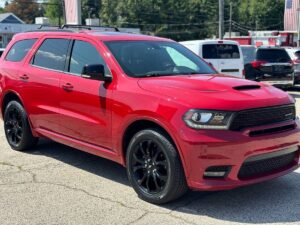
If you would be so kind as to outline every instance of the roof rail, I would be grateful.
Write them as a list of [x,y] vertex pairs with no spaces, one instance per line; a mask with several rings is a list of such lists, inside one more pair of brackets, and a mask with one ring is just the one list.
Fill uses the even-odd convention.
[[96,28],[101,29],[99,28],[106,29],[113,29],[117,32],[121,31],[116,27],[99,26],[91,25],[75,25],[69,24],[65,24],[60,27],[62,29],[68,28],[66,29],[71,28],[85,29],[89,30],[98,29]]
[[25,33],[36,32],[69,32],[73,33],[75,31],[69,30],[55,29],[36,29],[38,30],[33,30],[25,31]]
[[90,26],[80,25],[67,24],[63,24],[60,28],[60,29],[64,29],[67,28],[65,29],[71,28],[86,29],[91,30],[91,27]]
[[44,27],[50,28],[49,27],[60,29],[60,27],[59,26],[47,25],[41,24],[40,27],[36,28],[38,29],[42,29]]

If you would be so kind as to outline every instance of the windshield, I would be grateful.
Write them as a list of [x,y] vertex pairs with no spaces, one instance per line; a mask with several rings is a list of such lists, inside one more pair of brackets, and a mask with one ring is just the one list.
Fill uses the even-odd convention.
[[151,41],[111,41],[105,43],[112,53],[124,71],[128,76],[135,77],[159,76],[180,75],[203,74],[213,74],[217,73],[206,63],[185,47],[175,42]]

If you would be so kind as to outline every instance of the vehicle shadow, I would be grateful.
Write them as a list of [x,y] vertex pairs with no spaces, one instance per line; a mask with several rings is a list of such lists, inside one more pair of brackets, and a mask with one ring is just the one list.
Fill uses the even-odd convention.
[[[180,213],[181,217],[187,219],[194,218],[196,221],[200,219],[196,216],[206,216],[215,219],[232,222],[264,224],[265,223],[275,223],[300,222],[300,196],[299,192],[300,182],[300,173],[294,172],[278,179],[258,184],[227,191],[211,192],[195,192],[191,191],[182,198],[176,201],[160,206],[172,210],[176,213]],[[121,166],[111,161],[59,144],[46,140],[42,140],[40,144],[29,154],[41,155],[53,158],[62,162],[94,174],[98,176],[106,178],[125,185],[130,185],[128,181],[125,169]]]

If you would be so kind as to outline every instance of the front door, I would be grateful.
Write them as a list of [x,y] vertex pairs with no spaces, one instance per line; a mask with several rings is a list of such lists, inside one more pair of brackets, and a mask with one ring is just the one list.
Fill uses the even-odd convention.
[[65,135],[73,139],[90,144],[110,149],[111,147],[111,96],[112,92],[109,84],[107,84],[102,81],[92,80],[81,77],[82,70],[85,65],[102,64],[105,66],[107,75],[111,75],[100,52],[101,52],[98,45],[92,41],[81,39],[77,39],[73,41],[70,56],[69,65],[64,74],[62,75],[60,83],[60,94],[61,98],[60,102],[61,114],[60,122],[61,128],[60,132]]

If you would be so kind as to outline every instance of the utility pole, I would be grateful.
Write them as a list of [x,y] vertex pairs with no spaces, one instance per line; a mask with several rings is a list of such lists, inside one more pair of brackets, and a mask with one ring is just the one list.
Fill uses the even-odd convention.
[[300,0],[299,1],[299,2],[297,10],[297,47],[300,47]]
[[230,18],[229,31],[229,38],[231,38],[232,28],[232,2],[230,2]]
[[224,31],[224,0],[219,0],[219,39],[223,39]]

